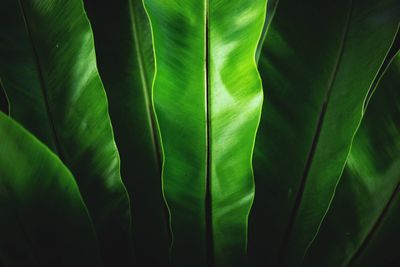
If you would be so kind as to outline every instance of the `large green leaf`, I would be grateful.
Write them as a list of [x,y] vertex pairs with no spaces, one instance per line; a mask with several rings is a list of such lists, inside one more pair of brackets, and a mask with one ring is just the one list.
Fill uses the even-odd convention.
[[253,182],[251,160],[255,134],[259,119],[262,102],[261,84],[255,62],[255,52],[264,21],[266,0],[226,0],[212,1],[144,0],[145,6],[148,12],[153,31],[156,66],[156,75],[154,85],[154,103],[161,134],[164,160],[163,171],[163,186],[167,202],[170,209],[173,238],[172,255],[172,263],[176,266],[243,266],[245,261],[247,234],[247,218],[253,198]]
[[153,113],[151,90],[154,73],[153,53],[150,26],[141,0],[128,0],[111,2],[106,0],[85,0],[85,6],[94,31],[96,53],[100,74],[104,83],[109,99],[111,118],[115,132],[116,141],[121,157],[121,174],[131,196],[131,211],[133,218],[133,233],[136,259],[139,265],[154,266],[164,266],[168,260],[168,227],[167,212],[162,195],[161,182],[161,150],[159,149],[158,132]]
[[400,2],[393,0],[359,0],[323,1],[311,0],[298,2],[286,0],[280,0],[268,31],[259,66],[263,79],[266,98],[254,155],[254,166],[256,186],[256,197],[250,218],[249,253],[253,263],[257,266],[273,265],[284,266],[299,266],[307,247],[316,234],[329,206],[349,152],[352,140],[362,117],[364,100],[392,43],[398,27]]
[[98,234],[101,247],[106,263],[122,266],[130,260],[131,249],[130,244],[130,215],[129,200],[119,174],[119,157],[116,148],[107,109],[106,95],[97,72],[91,29],[80,0],[61,1],[43,0],[39,1],[13,0],[2,0],[0,4],[0,78],[9,98],[12,117],[19,122],[53,150],[72,172],[77,180],[80,190],[89,210]]
[[51,151],[28,132],[0,111],[0,212],[1,216],[0,225],[0,258],[5,266],[102,266],[96,237],[91,220],[74,179],[69,171]]
[[[318,235],[309,250],[305,258],[304,266],[342,266],[353,265],[364,249],[370,243],[373,236],[386,216],[392,204],[399,193],[400,185],[400,59],[399,55],[385,74],[369,104],[360,128],[355,137],[345,169],[329,211],[322,225]],[[370,262],[359,266],[385,266],[389,262],[373,260],[371,256]],[[385,246],[390,249],[391,245],[387,242]],[[393,242],[392,246],[397,247],[397,242]]]

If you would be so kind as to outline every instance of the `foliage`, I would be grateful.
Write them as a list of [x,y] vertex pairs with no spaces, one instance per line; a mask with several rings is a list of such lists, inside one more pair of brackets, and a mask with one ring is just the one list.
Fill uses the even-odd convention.
[[399,239],[400,171],[400,2],[396,0],[341,0],[335,1],[247,0],[123,0],[119,1],[91,0],[1,0],[0,5],[0,237],[0,266],[187,266],[224,267],[247,266],[398,266],[400,261],[396,248]]

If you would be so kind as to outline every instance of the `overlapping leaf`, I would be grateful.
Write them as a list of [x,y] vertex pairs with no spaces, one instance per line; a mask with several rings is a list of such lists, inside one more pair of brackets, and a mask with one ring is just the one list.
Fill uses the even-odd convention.
[[94,31],[96,53],[99,70],[109,98],[110,114],[121,159],[121,174],[131,198],[131,212],[134,219],[133,224],[133,234],[136,258],[139,265],[144,266],[164,266],[168,261],[168,248],[170,242],[168,236],[168,216],[162,195],[161,184],[161,152],[158,139],[158,131],[154,116],[151,91],[154,72],[153,52],[150,27],[141,0],[108,1],[102,0],[85,0],[85,6]]
[[70,172],[62,163],[48,148],[15,122],[0,111],[0,208],[1,212],[0,229],[0,254],[1,262],[6,266],[102,266],[96,235],[93,228],[92,222],[74,179]]
[[[394,202],[399,199],[400,181],[400,81],[400,57],[397,57],[381,81],[368,107],[360,128],[355,137],[345,169],[329,211],[314,242],[310,248],[304,262],[304,266],[353,266],[375,237],[376,233],[392,208]],[[393,258],[376,257],[369,256],[369,260],[359,266],[387,266]],[[391,246],[389,240],[396,246],[395,238],[390,238],[385,245],[389,251]],[[391,214],[398,218],[394,209]],[[392,256],[396,256],[393,252]]]
[[258,136],[256,142],[254,161],[256,188],[256,197],[250,220],[249,252],[254,266],[272,265],[285,266],[299,266],[309,244],[313,239],[328,208],[350,149],[351,142],[362,117],[364,100],[392,43],[398,27],[399,3],[391,0],[379,1],[346,0],[333,2],[309,1],[299,2],[280,0],[276,12],[268,32],[259,65],[263,80],[266,99]]
[[98,234],[102,251],[106,264],[115,264],[122,266],[129,263],[131,255],[130,232],[130,213],[128,196],[122,183],[119,172],[119,159],[115,144],[108,114],[106,96],[97,72],[92,34],[81,0],[61,1],[50,1],[5,0],[0,2],[0,78],[9,99],[12,117],[19,122],[53,150],[71,171],[76,179],[83,197],[88,207]]

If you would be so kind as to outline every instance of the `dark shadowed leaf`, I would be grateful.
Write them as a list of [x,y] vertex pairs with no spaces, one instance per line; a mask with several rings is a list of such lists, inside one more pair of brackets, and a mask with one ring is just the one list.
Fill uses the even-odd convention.
[[131,198],[131,212],[134,219],[132,226],[136,258],[139,266],[165,266],[168,261],[169,240],[168,235],[168,213],[162,196],[161,181],[161,152],[158,139],[158,131],[154,116],[151,91],[154,72],[153,52],[150,27],[141,0],[108,1],[104,0],[85,0],[85,6],[93,28],[98,66],[109,100],[110,114],[115,132],[115,137],[121,159],[121,174]]
[[0,1],[0,77],[10,103],[11,117],[19,122],[56,153],[73,174],[76,179],[85,202],[93,219],[99,239],[103,256],[107,264],[115,264],[122,266],[129,263],[131,255],[130,232],[130,216],[129,199],[119,173],[119,159],[108,114],[106,96],[97,71],[91,29],[80,0],[59,1],[45,0],[41,1],[13,0]]
[[298,266],[309,244],[313,239],[329,206],[349,152],[352,140],[362,118],[364,101],[383,62],[390,48],[398,28],[400,2],[393,0],[378,1],[344,0],[331,2],[310,0],[301,2],[281,0],[269,28],[259,64],[264,84],[265,103],[255,150],[254,161],[256,189],[256,197],[250,218],[249,253],[254,266]]
[[[400,176],[400,58],[399,55],[385,73],[369,104],[360,127],[355,137],[345,169],[329,211],[316,238],[305,257],[304,266],[344,266],[353,265],[375,237],[382,223],[386,221],[394,202],[399,200]],[[359,266],[387,266],[388,260],[381,257],[374,258],[368,255],[369,263],[365,263]],[[395,237],[387,239],[386,247],[396,246]],[[400,216],[394,214],[398,211],[393,210],[392,215],[397,222]],[[397,231],[397,242],[400,236]],[[388,228],[393,224],[388,223]],[[394,243],[390,246],[390,240]]]
[[0,111],[0,209],[1,213],[0,228],[0,260],[7,266],[102,266],[96,237],[91,220],[72,174],[51,151],[28,132]]

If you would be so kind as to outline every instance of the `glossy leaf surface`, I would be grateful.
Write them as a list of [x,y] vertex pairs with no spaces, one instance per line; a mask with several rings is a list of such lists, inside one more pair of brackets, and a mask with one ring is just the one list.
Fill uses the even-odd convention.
[[249,252],[254,266],[299,266],[308,246],[313,239],[328,208],[343,169],[353,137],[362,117],[364,100],[392,43],[398,27],[399,9],[398,1],[387,0],[383,1],[350,1],[346,0],[333,2],[309,1],[296,2],[280,0],[276,12],[267,34],[259,67],[264,83],[265,103],[255,150],[254,162],[256,189],[256,197],[250,218]]
[[[400,57],[397,58],[385,74],[369,104],[361,125],[355,137],[345,169],[329,211],[314,242],[310,248],[304,262],[304,266],[353,266],[365,249],[370,243],[391,209],[394,201],[398,199],[400,184]],[[359,266],[387,266],[389,259],[369,257],[369,263],[365,263]],[[383,246],[390,250],[389,242]],[[397,246],[393,236],[392,241],[392,245]],[[394,214],[399,212],[394,210],[392,215],[399,217]],[[377,259],[382,259],[381,263]]]
[[63,1],[46,1],[6,0],[0,2],[0,77],[10,102],[11,116],[47,145],[56,153],[71,171],[76,179],[83,197],[93,219],[100,242],[103,255],[107,264],[119,264],[123,266],[130,261],[130,219],[129,200],[119,174],[119,159],[114,140],[107,109],[107,102],[103,87],[97,72],[92,33],[81,0]]
[[153,53],[150,26],[141,0],[108,1],[104,0],[84,0],[85,7],[93,28],[98,66],[109,100],[110,114],[115,132],[115,137],[121,159],[121,174],[131,198],[131,212],[134,219],[132,226],[136,259],[139,265],[150,266],[164,266],[168,262],[169,236],[168,215],[163,199],[161,185],[161,152],[158,139],[158,131],[153,112],[151,91],[154,72]]
[[91,220],[72,174],[50,150],[14,121],[0,111],[0,209],[1,213],[0,228],[0,257],[5,266],[102,266],[96,237]]
[[170,1],[144,0],[148,12],[153,30],[156,65],[156,74],[154,86],[154,102],[162,139],[164,160],[163,173],[163,183],[166,199],[170,209],[173,236],[172,263],[176,266],[243,266],[246,252],[247,230],[247,218],[253,197],[253,181],[251,163],[252,150],[262,102],[262,93],[260,80],[255,66],[255,52],[264,21],[266,0],[248,1],[243,0],[195,1]]

